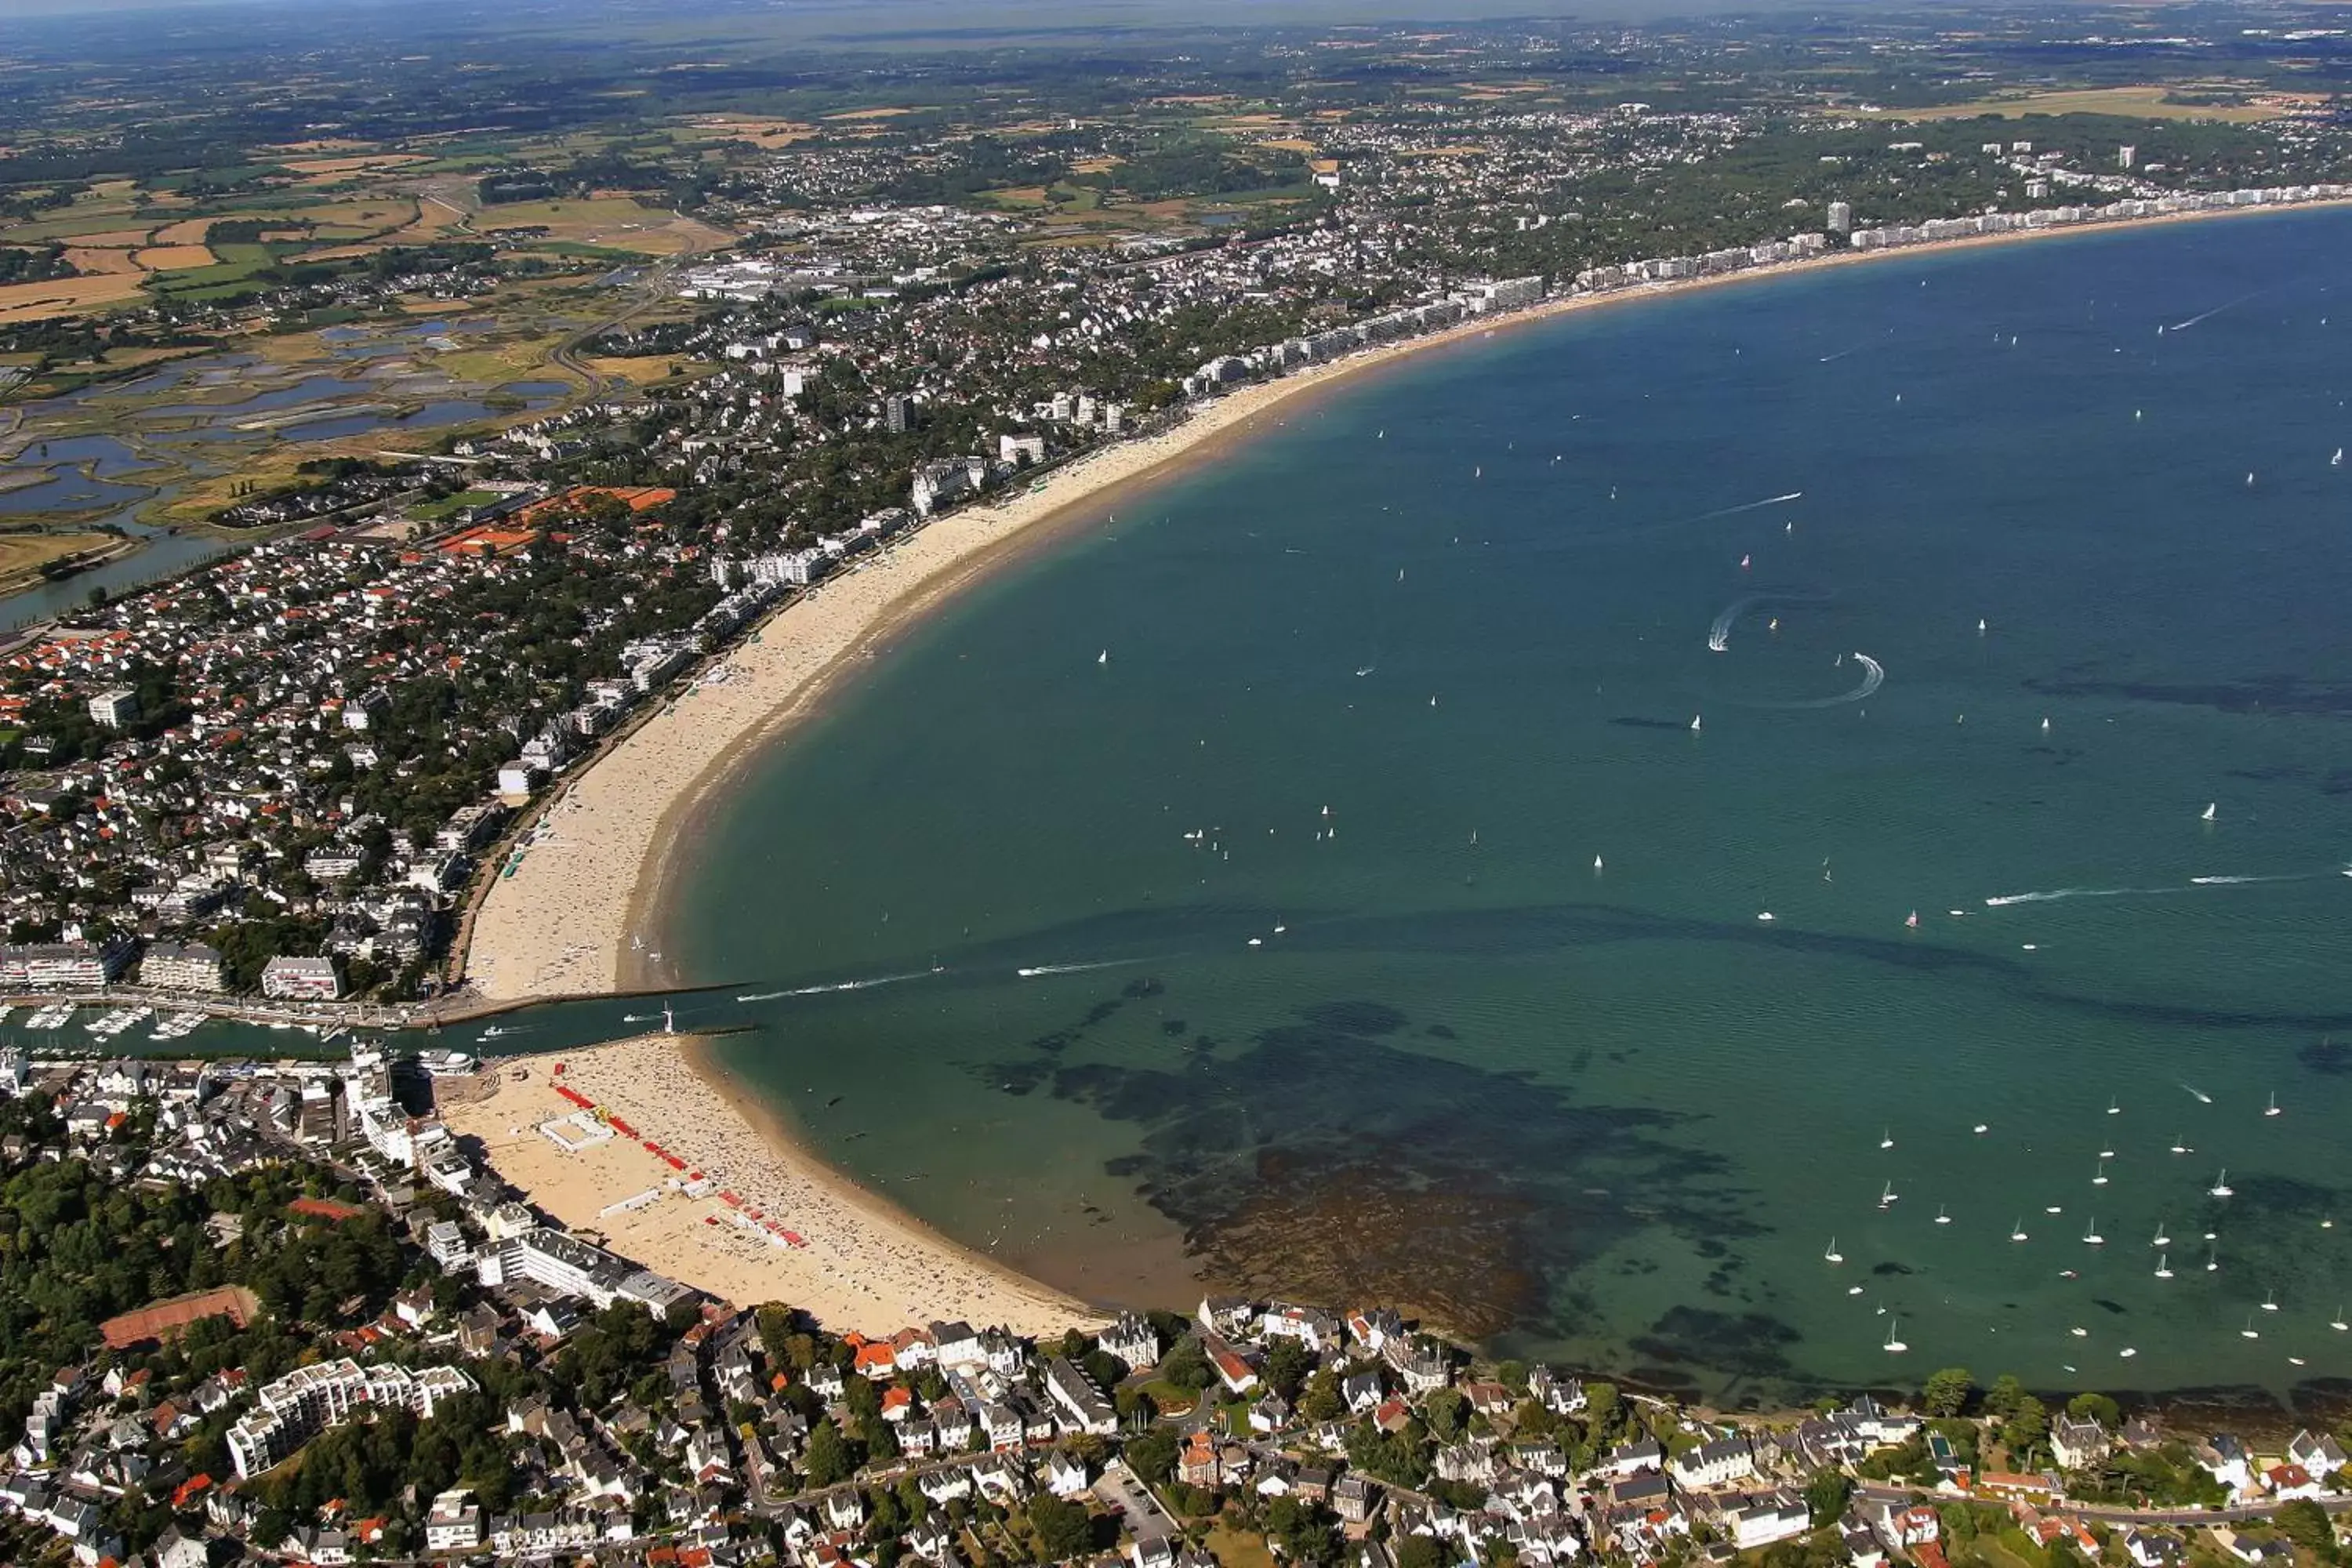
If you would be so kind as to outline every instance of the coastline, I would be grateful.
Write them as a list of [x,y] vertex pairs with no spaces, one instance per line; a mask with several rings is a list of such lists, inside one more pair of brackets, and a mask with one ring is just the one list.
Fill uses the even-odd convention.
[[1201,406],[1171,430],[1095,450],[1047,473],[1021,494],[948,512],[879,554],[777,609],[717,668],[557,791],[540,819],[552,832],[490,887],[473,919],[464,973],[484,1001],[510,1003],[663,988],[679,979],[655,944],[697,822],[746,768],[789,737],[860,664],[878,657],[891,637],[1019,553],[1213,458],[1234,443],[1282,424],[1264,417],[1349,380],[1420,354],[1582,311],[1846,267],[2066,236],[2124,235],[2176,223],[2343,208],[2352,203],[2331,201],[2168,215],[2106,224],[2065,226],[1811,258],[1716,276],[1645,284],[1555,300],[1377,348],[1239,390]]
[[[728,1073],[702,1037],[652,1034],[569,1052],[500,1058],[486,1067],[490,1093],[443,1108],[442,1119],[499,1176],[567,1228],[598,1237],[623,1257],[741,1308],[778,1301],[809,1312],[833,1331],[887,1334],[902,1326],[958,1319],[1040,1337],[1102,1321],[1102,1314],[941,1236],[806,1153],[777,1115]],[[629,1130],[567,1151],[541,1125],[583,1113],[562,1085]],[[684,1163],[676,1167],[646,1144],[653,1143]]]

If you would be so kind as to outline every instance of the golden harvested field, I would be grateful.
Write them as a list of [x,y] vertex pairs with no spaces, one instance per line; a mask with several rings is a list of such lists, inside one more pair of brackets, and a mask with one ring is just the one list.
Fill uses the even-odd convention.
[[154,247],[136,252],[134,259],[140,268],[152,271],[179,270],[211,266],[217,260],[207,246],[198,243]]
[[2142,118],[2213,121],[2245,123],[2272,119],[2307,104],[2293,95],[2264,95],[2263,101],[2235,105],[2207,105],[2168,102],[2167,88],[2150,85],[1992,98],[1927,109],[1867,110],[1869,119],[1922,121],[1994,116],[2017,119],[2028,115],[2097,114]]
[[181,220],[155,231],[151,241],[157,246],[201,245],[205,241],[211,227],[217,219],[211,217],[199,217]]
[[58,237],[69,237],[77,246],[94,248],[133,248],[150,243],[150,230],[138,228],[109,229]]
[[76,246],[68,247],[64,253],[66,260],[82,274],[137,274],[142,269],[128,248],[96,248]]
[[99,533],[59,533],[25,532],[0,534],[0,578],[32,570],[47,562],[84,551],[100,548],[113,542],[111,536]]
[[667,356],[655,355],[639,357],[588,359],[583,362],[600,376],[623,378],[635,385],[643,385],[668,379],[673,363]]
[[42,282],[0,286],[0,324],[52,319],[139,297],[142,275],[131,272],[82,277]]
[[918,112],[919,108],[929,106],[899,106],[838,112],[825,117],[828,121],[867,121],[892,118]]

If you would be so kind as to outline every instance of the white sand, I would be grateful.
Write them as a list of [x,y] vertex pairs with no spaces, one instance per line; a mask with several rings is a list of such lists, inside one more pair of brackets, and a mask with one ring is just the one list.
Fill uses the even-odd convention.
[[[778,1301],[810,1312],[833,1331],[886,1335],[900,1327],[951,1319],[1040,1336],[1101,1322],[1102,1316],[950,1242],[876,1200],[802,1152],[700,1058],[700,1046],[686,1037],[652,1035],[593,1048],[494,1062],[499,1088],[488,1100],[446,1108],[443,1118],[454,1132],[480,1140],[491,1168],[567,1228],[604,1237],[620,1255],[742,1308]],[[555,1092],[562,1082],[632,1127],[637,1137],[614,1136],[568,1152],[537,1128],[578,1109]],[[802,1237],[806,1246],[778,1245],[760,1230],[737,1224],[719,1189]],[[642,1144],[652,1140],[710,1179],[714,1196],[687,1197],[680,1174]],[[643,1206],[607,1215],[601,1211],[652,1190],[661,1194]]]

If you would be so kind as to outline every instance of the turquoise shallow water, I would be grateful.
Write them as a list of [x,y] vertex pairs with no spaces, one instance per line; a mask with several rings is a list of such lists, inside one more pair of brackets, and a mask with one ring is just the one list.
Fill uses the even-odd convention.
[[951,1232],[1098,1295],[1171,1294],[1174,1237],[1207,1276],[1328,1299],[1385,1294],[1518,1345],[1737,1398],[1918,1375],[1952,1361],[2055,1386],[2281,1388],[2351,1372],[2352,1171],[2337,1132],[2352,1080],[2352,994],[2346,978],[2352,471],[2329,460],[2352,437],[2352,301],[2341,286],[2352,219],[2337,214],[2237,221],[1916,258],[1588,314],[1425,358],[1291,416],[1285,428],[987,584],[908,637],[802,739],[761,763],[701,839],[669,944],[696,979],[730,987],[710,1014],[758,1021],[728,1058],[799,1114],[820,1146]]

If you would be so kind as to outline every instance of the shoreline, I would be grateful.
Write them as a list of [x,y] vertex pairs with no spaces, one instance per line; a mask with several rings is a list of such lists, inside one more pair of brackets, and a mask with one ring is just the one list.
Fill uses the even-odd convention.
[[[502,1180],[567,1228],[602,1237],[617,1255],[742,1309],[777,1301],[809,1312],[833,1331],[887,1335],[900,1327],[959,1319],[1042,1338],[1105,1321],[1102,1314],[938,1233],[810,1154],[778,1115],[717,1060],[709,1039],[653,1033],[575,1050],[499,1058],[485,1068],[488,1094],[444,1107],[441,1119]],[[567,1151],[541,1125],[585,1114],[567,1089],[628,1129]],[[673,1166],[650,1142],[683,1163]]]
[[847,673],[881,656],[890,639],[992,572],[1144,490],[1181,478],[1240,440],[1277,426],[1262,416],[1409,358],[1580,312],[1827,270],[2063,237],[2128,235],[2172,224],[2339,209],[2352,203],[2339,200],[2166,215],[2109,223],[2072,225],[1813,257],[1725,274],[1636,285],[1559,299],[1364,351],[1286,376],[1250,384],[1201,406],[1171,430],[1093,450],[1047,472],[1023,493],[949,511],[877,555],[780,607],[698,680],[557,790],[538,818],[557,830],[488,889],[472,923],[463,973],[485,1003],[539,1001],[664,988],[682,983],[660,950],[701,814],[846,684]]

